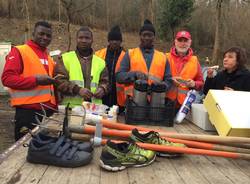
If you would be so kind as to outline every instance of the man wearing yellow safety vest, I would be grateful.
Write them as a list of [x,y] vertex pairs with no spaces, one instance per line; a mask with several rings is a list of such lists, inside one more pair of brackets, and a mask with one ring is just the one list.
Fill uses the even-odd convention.
[[191,89],[201,90],[204,84],[203,75],[202,77],[201,67],[200,65],[197,57],[193,55],[193,51],[190,47],[192,42],[190,33],[186,31],[179,31],[176,35],[174,42],[174,46],[171,48],[170,53],[166,53],[171,68],[173,84],[172,88],[167,92],[167,98],[178,101],[177,102],[177,108],[181,106],[182,105],[184,101],[188,91]]
[[108,45],[107,47],[97,51],[95,54],[100,57],[106,61],[106,66],[109,72],[110,90],[111,88],[110,93],[109,93],[103,97],[103,103],[108,106],[110,107],[114,105],[119,105],[120,113],[125,105],[125,100],[124,87],[123,85],[116,82],[115,72],[117,72],[120,67],[121,60],[122,60],[125,54],[125,52],[121,46],[122,40],[122,35],[119,26],[114,26],[114,28],[113,26],[108,34]]
[[[43,114],[42,107],[40,103],[44,103],[45,105],[55,109],[57,106],[55,99],[53,84],[57,84],[54,78],[53,80],[54,62],[50,56],[49,56],[46,48],[50,43],[52,39],[52,29],[50,24],[44,21],[40,21],[35,24],[33,34],[33,39],[28,41],[23,45],[20,45],[12,48],[6,59],[4,70],[2,74],[2,81],[3,85],[9,88],[11,106],[16,107],[15,118],[15,139],[16,141],[27,133],[29,129],[36,127],[32,124],[37,123],[36,119],[37,113]],[[47,116],[52,115],[52,111],[44,106]],[[37,116],[41,121],[42,117]]]
[[77,46],[75,51],[66,52],[59,57],[55,69],[55,76],[58,81],[58,91],[63,95],[62,104],[66,104],[70,103],[70,107],[78,106],[82,104],[83,100],[86,101],[90,101],[97,104],[101,104],[103,96],[108,93],[109,89],[108,72],[105,65],[105,61],[99,57],[93,54],[93,50],[91,47],[93,42],[93,38],[92,31],[87,27],[82,27],[77,31],[76,38]]
[[165,55],[161,52],[157,51],[154,47],[155,34],[155,30],[152,24],[149,20],[145,20],[143,25],[140,30],[140,38],[141,42],[139,47],[133,49],[129,49],[126,53],[121,63],[121,66],[116,75],[118,83],[126,84],[125,90],[125,94],[131,96],[133,95],[133,85],[136,80],[140,79],[147,80],[150,85],[152,82],[157,83],[161,82],[165,84],[167,91],[171,86],[171,75],[170,68]]

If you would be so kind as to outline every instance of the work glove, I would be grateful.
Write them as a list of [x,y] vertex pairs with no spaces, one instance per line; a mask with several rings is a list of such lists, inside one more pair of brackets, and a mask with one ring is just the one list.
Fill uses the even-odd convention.
[[93,96],[98,99],[101,99],[105,94],[104,89],[102,88],[98,88],[94,94]]
[[35,76],[36,78],[36,83],[39,85],[43,85],[41,86],[45,85],[56,84],[57,82],[57,80],[47,75],[37,75]]
[[94,95],[93,94],[89,89],[85,88],[80,88],[79,93],[79,95],[85,99],[86,100],[92,99],[90,98]]

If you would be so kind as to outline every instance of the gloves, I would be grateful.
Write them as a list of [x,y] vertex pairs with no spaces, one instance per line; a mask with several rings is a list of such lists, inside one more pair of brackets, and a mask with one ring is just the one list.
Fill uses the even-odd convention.
[[35,76],[36,78],[36,83],[39,85],[45,85],[56,84],[57,81],[55,81],[57,80],[47,75],[37,75]]
[[93,96],[96,98],[101,99],[105,94],[104,89],[100,87],[96,90],[96,91]]
[[81,96],[86,100],[92,99],[90,98],[94,95],[93,94],[89,89],[85,88],[81,88],[79,91],[79,95]]

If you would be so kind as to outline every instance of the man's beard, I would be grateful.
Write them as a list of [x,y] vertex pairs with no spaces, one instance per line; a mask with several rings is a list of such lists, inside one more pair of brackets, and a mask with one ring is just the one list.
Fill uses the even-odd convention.
[[185,48],[181,48],[176,46],[176,49],[177,53],[186,54],[188,52],[189,48],[190,47]]

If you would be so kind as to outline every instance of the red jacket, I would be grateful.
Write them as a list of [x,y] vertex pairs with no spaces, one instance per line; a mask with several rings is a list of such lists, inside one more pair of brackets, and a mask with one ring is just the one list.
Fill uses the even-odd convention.
[[[189,50],[187,55],[183,57],[178,56],[175,50],[175,47],[172,47],[170,52],[171,54],[174,58],[176,68],[177,72],[180,72],[184,66],[185,64],[193,54],[193,52],[191,48]],[[194,79],[193,79],[195,82],[195,86],[194,88],[199,91],[200,90],[201,90],[204,84],[203,76],[202,73],[200,64],[198,63],[199,67],[198,65],[198,72]]]
[[[6,61],[4,69],[2,75],[2,82],[4,86],[14,89],[20,89],[18,90],[27,89],[31,89],[36,88],[37,84],[35,76],[26,77],[24,78],[19,75],[22,74],[23,70],[23,63],[22,58],[17,48],[13,47],[10,52],[6,57]],[[28,40],[26,44],[30,46],[34,51],[40,59],[44,66],[47,72],[48,72],[48,56],[47,49],[42,48],[31,40]],[[19,107],[27,109],[32,109],[39,110],[41,109],[40,104],[29,104],[25,105],[20,105]],[[54,105],[49,102],[45,103],[45,104],[55,108],[55,105]]]

